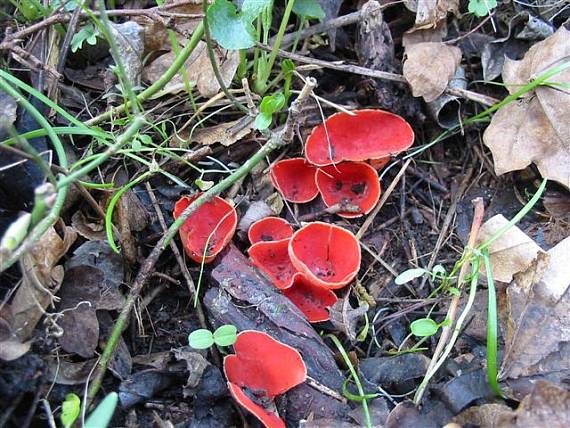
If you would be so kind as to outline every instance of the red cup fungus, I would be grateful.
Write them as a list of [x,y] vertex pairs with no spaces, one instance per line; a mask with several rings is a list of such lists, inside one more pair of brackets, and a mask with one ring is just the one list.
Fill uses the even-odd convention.
[[340,216],[348,218],[359,217],[371,211],[378,202],[381,192],[378,174],[376,170],[368,164],[363,162],[345,162],[317,169],[316,177],[317,186],[327,208],[336,204],[347,205],[353,205],[359,207],[359,212],[338,212]]
[[414,140],[414,134],[410,125],[401,116],[378,109],[355,110],[353,115],[343,112],[332,115],[322,124],[314,128],[306,141],[305,150],[307,160],[316,166],[324,166],[343,161],[365,161],[371,159],[376,159],[399,153],[412,145]]
[[370,158],[369,163],[372,167],[378,171],[379,171],[385,167],[390,161],[391,157],[389,156],[388,156],[380,158],[376,159],[371,159]]
[[[236,229],[237,223],[237,214],[235,209],[230,204],[220,197],[215,197],[211,200],[206,202],[190,215],[179,230],[180,237],[184,248],[188,256],[193,260],[200,263],[204,260],[205,264],[211,262],[223,249],[231,240]],[[203,194],[200,192],[190,197],[184,196],[178,200],[175,206],[173,215],[176,220],[188,206],[199,197]]]
[[291,262],[288,251],[289,239],[282,239],[284,240],[265,242],[258,242],[250,247],[248,251],[250,257],[254,265],[269,277],[275,286],[280,289],[285,289],[291,286],[293,278],[297,271]]
[[279,241],[277,240],[287,239],[291,237],[293,233],[293,228],[287,221],[279,217],[266,217],[255,222],[251,225],[248,231],[248,236],[249,240],[252,245],[260,242]]
[[307,376],[307,369],[298,351],[293,348],[274,339],[265,333],[257,331],[244,331],[238,334],[237,339],[234,345],[235,354],[226,356],[223,365],[229,388],[231,394],[241,406],[250,412],[268,428],[285,428],[285,423],[276,412],[273,402],[275,397],[304,382]]
[[331,289],[341,288],[353,280],[359,271],[361,260],[361,253],[358,239],[349,231],[338,226],[321,222],[311,222],[294,233],[289,243],[289,256],[294,267],[300,272],[306,276],[308,280],[323,287]]
[[295,275],[292,286],[285,290],[283,290],[283,294],[293,303],[294,303],[311,323],[329,320],[330,315],[327,309],[335,304],[338,299],[334,292],[310,281],[303,275],[299,273]]
[[290,202],[297,203],[304,203],[313,200],[318,194],[318,190],[315,181],[315,167],[309,163],[303,158],[294,158],[278,161],[272,166],[270,175],[274,187],[278,189],[284,199]]

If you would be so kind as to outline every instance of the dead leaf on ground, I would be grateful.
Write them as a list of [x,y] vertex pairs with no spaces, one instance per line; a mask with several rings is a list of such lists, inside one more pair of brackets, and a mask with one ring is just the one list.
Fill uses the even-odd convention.
[[202,145],[210,145],[218,143],[226,147],[231,145],[240,140],[250,133],[252,129],[253,121],[248,116],[243,119],[239,119],[234,121],[226,122],[214,126],[198,129],[194,132],[190,138],[190,141]]
[[565,428],[570,426],[570,392],[563,388],[552,383],[544,381],[537,381],[535,387],[530,395],[526,396],[520,404],[517,410],[509,415],[504,415],[500,418],[498,426],[502,428],[536,428],[540,427],[557,428]]
[[29,351],[32,341],[24,342],[14,333],[12,325],[11,307],[9,305],[5,305],[0,308],[0,360],[11,361],[19,358]]
[[516,275],[507,290],[508,314],[508,322],[504,356],[500,375],[502,379],[525,377],[540,375],[566,376],[570,369],[567,346],[570,341],[570,295],[567,290],[570,285],[570,237],[568,237],[545,254],[540,252],[534,262],[524,271]]
[[403,74],[411,87],[413,95],[417,97],[422,96],[426,102],[431,102],[441,95],[445,90],[449,82],[453,77],[461,61],[461,49],[441,43],[426,42],[422,43],[412,44],[406,48],[406,58],[403,68]]
[[353,343],[356,342],[357,336],[356,330],[358,322],[364,315],[368,311],[369,307],[367,303],[362,303],[360,307],[354,308],[350,305],[348,297],[343,299],[339,299],[329,310],[330,314],[330,320],[336,329],[346,334],[347,338]]
[[[200,42],[185,63],[185,68],[189,81],[196,86],[201,95],[206,98],[210,98],[218,93],[220,88],[213,71],[208,56],[205,42]],[[239,63],[239,52],[236,50],[215,49],[216,57],[222,78],[226,86],[230,85],[237,70]],[[143,75],[143,79],[149,83],[153,83],[160,78],[171,65],[177,55],[173,52],[169,52],[160,56],[144,68]],[[184,80],[179,72],[165,87],[162,92],[178,93],[185,90]]]
[[110,28],[112,37],[115,41],[127,79],[133,87],[140,86],[140,82],[142,69],[142,62],[144,47],[144,28],[134,21],[127,21],[119,24],[112,22]]
[[[556,181],[570,188],[570,107],[570,92],[555,86],[539,86],[536,90],[526,94],[523,99],[506,105],[495,114],[483,137],[484,144],[491,150],[495,163],[495,172],[499,174],[522,169],[534,162],[544,177]],[[570,55],[570,32],[562,26],[556,33],[543,41],[534,45],[520,62],[506,59],[503,71],[503,80],[512,94],[550,68],[559,64]],[[548,80],[563,84],[570,84],[570,69],[567,69]]]
[[106,232],[104,226],[103,220],[99,218],[97,219],[88,219],[82,211],[78,210],[71,216],[71,225],[78,234],[85,238],[89,240],[106,240]]
[[501,418],[512,413],[511,408],[503,404],[496,404],[492,403],[490,404],[486,404],[471,407],[463,411],[453,419],[453,422],[457,423],[462,426],[474,426],[490,428],[497,428]]
[[16,120],[16,116],[17,104],[15,99],[4,92],[5,91],[0,90],[0,129],[7,126],[12,125]]
[[122,281],[124,268],[122,264],[122,257],[113,252],[105,241],[88,241],[76,250],[73,257],[67,262],[65,276],[60,293],[61,302],[59,308],[62,317],[59,323],[63,330],[63,334],[60,339],[60,344],[65,351],[75,353],[85,358],[89,358],[93,356],[99,340],[99,322],[97,318],[96,310],[117,310],[123,307],[124,299],[118,287]]
[[414,27],[414,29],[418,29],[433,28],[439,23],[446,20],[448,13],[458,14],[459,10],[459,0],[406,0],[405,3],[406,7],[410,10],[416,12],[416,17]]
[[[512,281],[513,275],[526,269],[535,259],[538,253],[544,251],[535,242],[522,231],[518,227],[514,226],[505,232],[502,236],[489,246],[490,258],[493,276],[495,280],[508,283]],[[509,222],[503,215],[498,214],[485,222],[481,228],[479,236],[479,244],[490,238]]]
[[22,258],[23,277],[22,282],[10,304],[14,320],[12,326],[14,331],[20,339],[25,340],[31,336],[34,329],[38,322],[44,314],[47,307],[56,301],[55,296],[63,280],[64,270],[62,266],[56,265],[59,260],[68,250],[75,241],[77,236],[76,232],[70,227],[66,226],[63,231],[64,235],[62,239],[53,227],[47,230],[37,242],[29,253]]

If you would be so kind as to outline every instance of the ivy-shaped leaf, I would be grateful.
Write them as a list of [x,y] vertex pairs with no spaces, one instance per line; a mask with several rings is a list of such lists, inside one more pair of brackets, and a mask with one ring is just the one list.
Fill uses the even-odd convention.
[[492,9],[497,7],[497,0],[470,0],[468,6],[468,11],[479,17],[484,17],[488,15]]
[[261,13],[265,9],[271,6],[272,0],[244,0],[244,1],[241,7],[241,14],[243,18],[248,18],[249,22],[253,22]]
[[95,45],[97,41],[97,36],[100,34],[93,24],[90,23],[85,26],[73,36],[71,43],[71,48],[72,52],[75,52],[83,47],[83,42],[87,41],[86,42],[91,45]]
[[253,20],[249,15],[237,12],[236,6],[227,0],[216,0],[209,7],[207,11],[207,17],[210,30],[212,36],[223,48],[232,50],[245,49],[254,46],[255,42],[255,29],[252,24]]

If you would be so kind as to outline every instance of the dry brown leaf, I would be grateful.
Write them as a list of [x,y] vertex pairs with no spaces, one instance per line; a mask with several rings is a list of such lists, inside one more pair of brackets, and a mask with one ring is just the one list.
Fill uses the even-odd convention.
[[45,310],[54,300],[54,296],[63,281],[63,267],[56,264],[62,256],[66,253],[77,237],[76,232],[70,227],[65,226],[63,240],[58,234],[53,227],[47,230],[34,246],[32,250],[22,258],[23,277],[22,282],[10,304],[14,315],[13,327],[20,339],[24,340],[30,337],[37,323],[43,315]]
[[570,426],[570,392],[563,388],[552,383],[540,380],[542,381],[537,381],[532,393],[524,398],[520,404],[517,410],[509,415],[504,415],[500,418],[498,426],[501,428],[537,428],[541,427],[556,428],[565,428]]
[[11,361],[19,358],[29,351],[32,341],[22,342],[15,333],[12,326],[13,319],[10,305],[4,305],[0,310],[0,360]]
[[[562,89],[548,86],[540,86],[535,91],[526,94],[524,99],[507,104],[496,113],[484,134],[483,140],[492,152],[495,163],[495,171],[500,174],[525,168],[531,163],[535,164],[544,177],[559,182],[570,189],[570,112],[570,93]],[[512,94],[552,66],[559,64],[570,55],[570,32],[562,26],[557,32],[543,41],[534,45],[520,61],[506,60],[503,71],[503,80]],[[551,81],[566,84],[570,84],[570,68],[552,77]]]
[[507,338],[505,342],[505,352],[500,376],[504,379],[566,372],[570,371],[570,361],[564,350],[570,341],[570,295],[568,291],[570,284],[570,277],[568,263],[570,259],[570,236],[546,253],[538,253],[537,257],[527,270],[515,275],[507,290],[508,314]]
[[445,90],[461,61],[461,49],[441,43],[426,42],[422,43],[412,44],[406,48],[406,60],[403,67],[403,74],[411,87],[413,95],[417,97],[422,96],[426,102],[431,102],[441,95]]
[[220,143],[224,146],[229,146],[242,139],[251,132],[253,123],[249,117],[244,117],[246,118],[223,123],[209,127],[196,130],[191,137],[191,142],[192,142],[202,145],[211,145],[216,143]]
[[356,342],[357,336],[356,327],[357,329],[357,324],[367,311],[368,311],[369,307],[367,303],[362,303],[357,308],[353,308],[349,302],[349,298],[344,298],[339,300],[329,309],[330,315],[330,320],[337,330],[342,331],[352,343]]
[[[535,242],[517,227],[515,226],[506,231],[502,236],[489,246],[490,258],[493,276],[495,280],[508,283],[512,281],[513,275],[526,269],[535,259],[538,253],[543,251]],[[503,215],[499,214],[486,221],[481,228],[479,236],[479,243],[484,242],[495,234],[509,222]]]
[[405,3],[407,8],[416,12],[416,16],[414,29],[418,29],[432,28],[442,21],[446,19],[448,12],[457,14],[459,9],[459,0],[406,0]]
[[[204,97],[209,98],[217,94],[220,88],[213,71],[207,54],[206,43],[200,42],[185,63],[185,68],[190,82],[194,83],[200,93]],[[230,51],[222,49],[216,49],[215,51],[221,75],[226,86],[230,85],[239,64],[239,52],[234,50]],[[153,83],[161,77],[170,66],[176,56],[174,52],[169,52],[158,57],[150,64],[143,69],[143,79],[149,83]],[[179,92],[185,90],[184,82],[182,77],[179,73],[168,83],[162,92]]]

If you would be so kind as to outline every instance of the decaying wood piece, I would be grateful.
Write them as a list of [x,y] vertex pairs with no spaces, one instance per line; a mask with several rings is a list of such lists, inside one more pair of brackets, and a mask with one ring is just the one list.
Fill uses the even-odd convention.
[[235,246],[231,245],[218,259],[218,263],[211,273],[213,287],[205,293],[203,302],[211,321],[216,327],[223,324],[234,324],[239,331],[248,330],[257,330],[266,332],[276,339],[293,347],[299,351],[307,367],[309,377],[326,387],[318,389],[305,383],[293,389],[286,394],[284,409],[279,408],[281,415],[291,422],[296,422],[313,414],[315,419],[323,418],[346,419],[350,410],[349,406],[325,393],[326,388],[340,393],[344,380],[336,364],[331,351],[324,343],[322,339],[296,307],[263,277],[258,272]]

